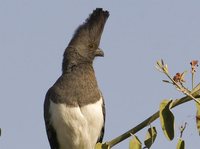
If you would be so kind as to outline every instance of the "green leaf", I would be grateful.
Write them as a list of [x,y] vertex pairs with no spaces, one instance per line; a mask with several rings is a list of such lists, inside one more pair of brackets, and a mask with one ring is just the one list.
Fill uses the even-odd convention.
[[176,149],[185,149],[185,144],[184,139],[183,141],[180,137],[179,139],[176,147]]
[[129,145],[129,149],[142,149],[142,145],[140,141],[137,136],[133,135],[133,137],[130,141]]
[[150,148],[151,146],[154,142],[156,138],[157,134],[156,128],[154,127],[152,127],[148,129],[144,143],[147,148]]
[[172,100],[168,101],[170,100],[163,100],[160,105],[160,111],[159,111],[161,126],[163,131],[167,139],[171,141],[172,139],[173,141],[174,135],[174,116],[172,112],[170,110],[170,105],[172,102]]
[[95,145],[95,149],[110,149],[110,146],[105,143],[104,144],[100,143],[98,143]]
[[196,116],[196,123],[197,129],[199,133],[200,136],[200,106],[197,102],[196,104],[197,109]]
[[102,143],[98,143],[95,145],[95,149],[102,149]]

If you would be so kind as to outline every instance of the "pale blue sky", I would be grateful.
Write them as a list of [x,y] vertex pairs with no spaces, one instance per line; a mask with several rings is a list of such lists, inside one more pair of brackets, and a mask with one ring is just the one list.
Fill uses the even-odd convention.
[[[162,99],[167,98],[178,98],[183,96],[172,87],[160,81],[167,78],[157,71],[154,66],[157,60],[162,58],[168,63],[171,73],[181,72],[190,68],[189,63],[192,59],[200,60],[200,1],[196,0],[167,0],[163,1],[157,0],[136,0],[118,1],[114,0],[106,1],[99,0],[73,1],[62,0],[56,1],[50,0],[36,0],[32,1],[24,0],[0,0],[0,73],[0,88],[1,92],[0,107],[0,126],[2,129],[2,135],[0,138],[0,149],[49,149],[49,146],[46,135],[43,118],[43,103],[46,92],[50,86],[54,83],[61,73],[61,65],[63,52],[78,25],[80,25],[96,7],[102,7],[110,12],[110,16],[108,20],[103,33],[100,47],[104,50],[105,58],[97,58],[94,65],[98,81],[105,98],[107,112],[106,123],[106,130],[104,140],[109,140],[119,135],[133,127],[155,112],[157,110]],[[160,148],[164,149],[175,148],[178,136],[179,136],[178,126],[186,121],[188,125],[184,133],[183,137],[186,141],[186,147],[193,149],[200,147],[200,143],[195,126],[195,106],[194,102],[190,102],[173,110],[176,118],[176,135],[174,141],[170,142],[166,140],[160,128],[159,120],[152,124],[157,127],[158,137],[151,149],[156,149]],[[116,149],[124,149],[128,148],[128,142],[126,141],[113,148]],[[137,134],[142,141],[145,136],[146,129]],[[189,83],[190,77],[190,73],[186,78]],[[200,75],[196,75],[198,81]]]

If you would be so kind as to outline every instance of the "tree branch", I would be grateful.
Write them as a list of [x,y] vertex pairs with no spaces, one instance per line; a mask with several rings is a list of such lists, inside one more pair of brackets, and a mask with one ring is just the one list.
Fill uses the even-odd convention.
[[[158,111],[151,116],[139,124],[135,127],[129,130],[123,134],[117,137],[110,141],[105,142],[104,145],[109,146],[110,148],[114,146],[124,140],[131,136],[131,135],[136,133],[144,128],[149,125],[158,118],[159,118],[159,111]],[[173,108],[179,105],[187,102],[191,100],[193,100],[193,98],[191,97],[200,98],[200,84],[198,84],[191,92],[192,97],[190,96],[186,96],[180,99],[177,99],[172,102],[172,104],[171,108]]]

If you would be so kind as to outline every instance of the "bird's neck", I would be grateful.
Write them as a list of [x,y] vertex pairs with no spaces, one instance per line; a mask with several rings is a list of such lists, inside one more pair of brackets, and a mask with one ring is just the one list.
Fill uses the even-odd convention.
[[85,74],[86,73],[87,74],[89,72],[93,72],[94,74],[94,71],[92,63],[83,63],[77,64],[72,63],[68,64],[68,66],[64,69],[63,70],[63,75],[73,73],[80,73],[80,72]]
[[[69,102],[73,104],[79,103],[78,104],[81,106],[85,105],[89,103],[93,103],[99,100],[100,98],[100,94],[98,86],[96,79],[94,70],[92,66],[93,65],[89,65],[83,64],[82,65],[74,66],[72,70],[70,71],[71,72],[67,71],[62,74],[62,79],[64,80],[65,84],[60,85],[63,86],[65,87],[64,88],[69,88],[65,90],[66,94],[71,97],[68,101]],[[64,86],[69,86],[67,87]]]

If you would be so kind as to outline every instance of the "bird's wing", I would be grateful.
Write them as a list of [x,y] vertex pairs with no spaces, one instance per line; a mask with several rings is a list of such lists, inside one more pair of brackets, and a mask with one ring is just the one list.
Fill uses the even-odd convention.
[[51,148],[52,149],[59,149],[59,146],[56,134],[56,132],[51,123],[50,118],[50,114],[49,110],[51,97],[51,91],[49,90],[46,95],[44,103],[44,117],[46,129],[46,131],[48,138]]
[[104,121],[103,124],[100,135],[97,141],[97,143],[100,142],[104,141],[103,140],[104,133],[105,129],[105,115],[106,117],[105,104],[104,99],[102,95],[103,94],[101,94],[103,102],[102,107],[103,116],[104,120],[103,118]]

